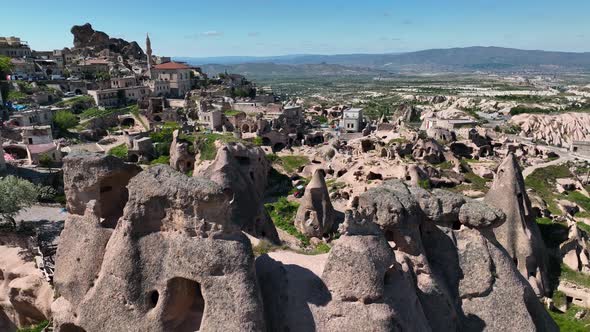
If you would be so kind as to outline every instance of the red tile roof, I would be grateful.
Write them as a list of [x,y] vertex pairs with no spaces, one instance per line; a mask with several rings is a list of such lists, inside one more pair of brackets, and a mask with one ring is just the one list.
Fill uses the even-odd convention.
[[172,62],[169,62],[161,64],[155,66],[154,68],[160,70],[168,70],[187,69],[191,69],[191,67],[187,65],[182,63]]

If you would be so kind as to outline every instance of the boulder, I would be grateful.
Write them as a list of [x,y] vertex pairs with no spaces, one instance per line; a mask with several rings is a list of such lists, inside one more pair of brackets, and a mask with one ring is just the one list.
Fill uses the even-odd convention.
[[53,289],[42,273],[36,266],[34,258],[28,250],[17,245],[2,242],[0,249],[0,330],[12,332],[49,319],[51,315],[51,303],[53,299]]
[[323,170],[319,169],[314,172],[309,184],[306,186],[305,191],[300,203],[294,222],[296,228],[303,234],[309,237],[316,237],[321,238],[331,231],[335,218],[335,212],[330,200],[328,189],[324,178],[325,174]]

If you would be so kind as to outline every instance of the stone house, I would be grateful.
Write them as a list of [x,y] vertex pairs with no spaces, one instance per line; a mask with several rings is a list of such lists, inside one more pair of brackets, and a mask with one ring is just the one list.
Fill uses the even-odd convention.
[[174,62],[168,62],[154,66],[152,71],[155,78],[159,80],[168,81],[170,85],[170,95],[176,97],[183,98],[187,92],[191,90],[191,74],[192,68],[186,64]]
[[150,91],[148,87],[140,86],[131,86],[133,87],[128,87],[112,89],[92,90],[88,90],[88,94],[92,96],[97,106],[110,107],[125,105],[129,102],[134,102],[139,100],[150,95]]
[[0,55],[2,55],[13,58],[17,58],[30,57],[32,52],[30,48],[26,42],[17,37],[0,37]]
[[45,144],[53,142],[53,139],[51,126],[47,125],[43,126],[35,126],[23,127],[21,128],[22,142],[25,144],[33,145],[40,144]]
[[352,109],[347,109],[343,111],[341,127],[347,132],[360,132],[363,128],[363,108],[350,108]]
[[53,118],[53,110],[46,108],[37,108],[39,109],[34,109],[22,111],[16,113],[10,116],[9,123],[17,127],[41,126],[46,125],[51,125]]
[[570,150],[572,153],[577,154],[583,156],[590,157],[590,142],[586,141],[573,141],[571,145]]

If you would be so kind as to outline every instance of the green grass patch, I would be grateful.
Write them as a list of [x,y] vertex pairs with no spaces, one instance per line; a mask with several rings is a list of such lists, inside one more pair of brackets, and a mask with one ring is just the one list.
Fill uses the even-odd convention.
[[126,160],[128,155],[128,148],[126,144],[122,144],[115,147],[114,147],[108,151],[108,155],[110,155]]
[[321,242],[312,249],[308,254],[312,255],[316,255],[328,253],[331,249],[331,246],[323,242]]
[[241,113],[245,113],[244,112],[236,110],[235,110],[231,109],[233,110],[229,110],[223,111],[223,112],[226,117],[230,117],[235,116]]
[[16,331],[18,332],[40,332],[44,329],[49,325],[49,322],[48,321],[44,321],[36,325],[25,328],[21,328]]
[[335,179],[330,179],[326,181],[326,184],[328,188],[329,192],[331,192],[345,188],[347,185],[346,183],[340,182],[339,182]]
[[561,269],[561,278],[581,286],[588,288],[590,288],[590,276],[580,272],[571,269],[565,265],[562,264]]
[[586,196],[580,192],[576,191],[567,194],[567,199],[575,203],[583,209],[587,211],[590,211],[590,198]]
[[11,91],[9,91],[6,99],[7,101],[16,102],[22,101],[28,98],[28,95],[22,92],[13,90]]
[[159,164],[165,165],[169,165],[170,159],[170,157],[165,155],[163,155],[155,159],[150,162],[151,165],[161,165]]
[[309,238],[298,231],[294,225],[294,219],[299,207],[299,203],[288,201],[285,197],[281,197],[277,202],[265,204],[265,207],[276,227],[281,229],[300,240],[303,246],[310,246]]
[[95,107],[87,109],[80,114],[80,118],[83,119],[99,118],[109,116],[116,115],[120,115],[127,114],[132,112],[134,106],[128,106],[130,107],[118,108],[112,108],[100,109]]
[[560,195],[554,192],[556,179],[561,178],[567,178],[572,176],[567,165],[556,165],[538,169],[537,169],[524,180],[527,187],[532,189],[547,203],[548,209],[553,215],[561,215],[562,213],[557,204],[557,200],[561,198]]
[[233,134],[204,133],[203,133],[197,133],[196,136],[196,148],[201,152],[199,156],[200,160],[214,160],[216,156],[217,150],[215,143],[217,141],[221,141],[222,143],[241,142],[247,144],[249,144],[245,141],[237,138],[233,136]]
[[588,234],[589,236],[590,234],[590,225],[587,224],[582,222],[577,222],[577,224],[578,228],[582,230]]
[[447,170],[452,169],[454,165],[453,164],[451,161],[445,161],[437,165],[441,170]]
[[309,159],[305,156],[296,156],[298,155],[290,156],[279,156],[275,155],[271,157],[268,157],[272,155],[266,155],[268,160],[274,159],[274,163],[282,166],[285,171],[290,174],[298,171],[302,167],[310,163]]
[[575,318],[576,313],[585,309],[576,306],[572,306],[564,313],[549,311],[549,313],[558,326],[560,331],[569,332],[586,332],[590,331],[590,315],[588,314],[583,318],[579,320]]
[[466,180],[470,183],[471,187],[471,189],[481,191],[485,193],[486,193],[489,189],[487,185],[487,180],[471,172],[469,172],[465,174],[465,176]]

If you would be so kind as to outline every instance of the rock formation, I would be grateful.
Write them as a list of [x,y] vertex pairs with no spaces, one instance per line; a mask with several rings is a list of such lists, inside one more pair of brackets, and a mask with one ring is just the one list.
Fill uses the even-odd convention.
[[194,176],[204,177],[211,180],[219,185],[225,190],[234,194],[230,208],[232,221],[244,231],[254,236],[268,239],[276,243],[280,243],[276,229],[263,204],[263,196],[267,183],[267,177],[270,170],[270,166],[263,150],[258,147],[248,147],[242,143],[225,144],[218,148],[215,160],[209,165],[196,166]]
[[195,157],[193,152],[192,154],[189,150],[191,143],[179,137],[180,133],[178,129],[173,132],[173,140],[170,146],[170,166],[176,170],[185,173],[192,171],[194,167]]
[[230,195],[212,181],[201,178],[190,178],[165,166],[155,166],[137,175],[129,183],[129,199],[115,229],[104,228],[100,222],[100,201],[90,201],[83,215],[75,214],[68,218],[59,244],[56,261],[55,286],[60,296],[52,305],[54,324],[57,332],[72,331],[220,331],[264,331],[261,302],[254,274],[254,264],[251,246],[248,240],[230,220]]
[[543,141],[550,145],[569,147],[573,141],[590,141],[590,113],[564,113],[555,115],[549,114],[523,114],[512,117],[511,122],[520,126],[523,135],[538,140]]
[[87,203],[95,199],[100,205],[99,209],[100,213],[99,218],[104,218],[104,224],[108,227],[114,227],[118,219],[122,214],[128,195],[126,187],[130,179],[142,170],[139,166],[125,163],[120,159],[112,156],[83,153],[68,156],[63,160],[64,184],[66,199],[66,206],[69,213],[82,215],[86,209]]
[[139,45],[135,42],[128,42],[119,38],[111,38],[105,33],[101,31],[97,31],[93,29],[91,24],[87,23],[80,26],[74,26],[70,29],[74,37],[74,49],[92,49],[96,54],[106,49],[121,54],[127,58],[141,59],[145,58],[145,54]]
[[335,212],[331,203],[327,186],[324,178],[326,174],[322,169],[317,169],[314,173],[310,182],[306,187],[305,191],[295,218],[294,224],[301,233],[309,237],[322,238],[325,234],[330,233],[335,219]]
[[0,331],[14,332],[19,328],[23,328],[40,322],[49,319],[51,315],[51,303],[53,300],[53,290],[50,284],[44,277],[40,270],[36,267],[35,262],[30,252],[16,245],[5,243],[5,239],[1,239],[0,252]]
[[544,296],[548,291],[548,281],[545,258],[546,250],[540,232],[533,215],[530,201],[526,192],[524,181],[519,165],[514,155],[510,153],[499,166],[496,176],[491,188],[485,198],[485,202],[502,210],[506,215],[506,222],[494,230],[495,236],[499,243],[503,246],[522,274],[529,282],[538,296]]
[[423,160],[429,163],[433,164],[437,164],[442,162],[446,159],[444,159],[443,147],[435,140],[431,138],[421,139],[417,141],[413,148],[413,154],[414,159],[419,160]]
[[357,331],[361,330],[382,331],[558,331],[557,327],[535,295],[534,291],[518,271],[504,249],[495,242],[492,230],[504,222],[505,216],[501,211],[480,202],[468,200],[459,195],[440,190],[430,192],[417,187],[409,188],[400,181],[387,181],[383,185],[369,190],[359,197],[358,210],[347,212],[344,224],[340,226],[341,237],[335,241],[327,258],[309,258],[308,262],[298,266],[290,264],[294,259],[272,253],[259,257],[256,262],[257,276],[263,296],[267,325],[273,330]]
[[560,251],[562,258],[564,264],[574,271],[579,271],[586,274],[590,274],[590,252],[588,249],[588,243],[589,237],[587,233],[579,229],[575,222],[573,221],[568,222],[569,230],[568,235],[568,239],[560,245]]

